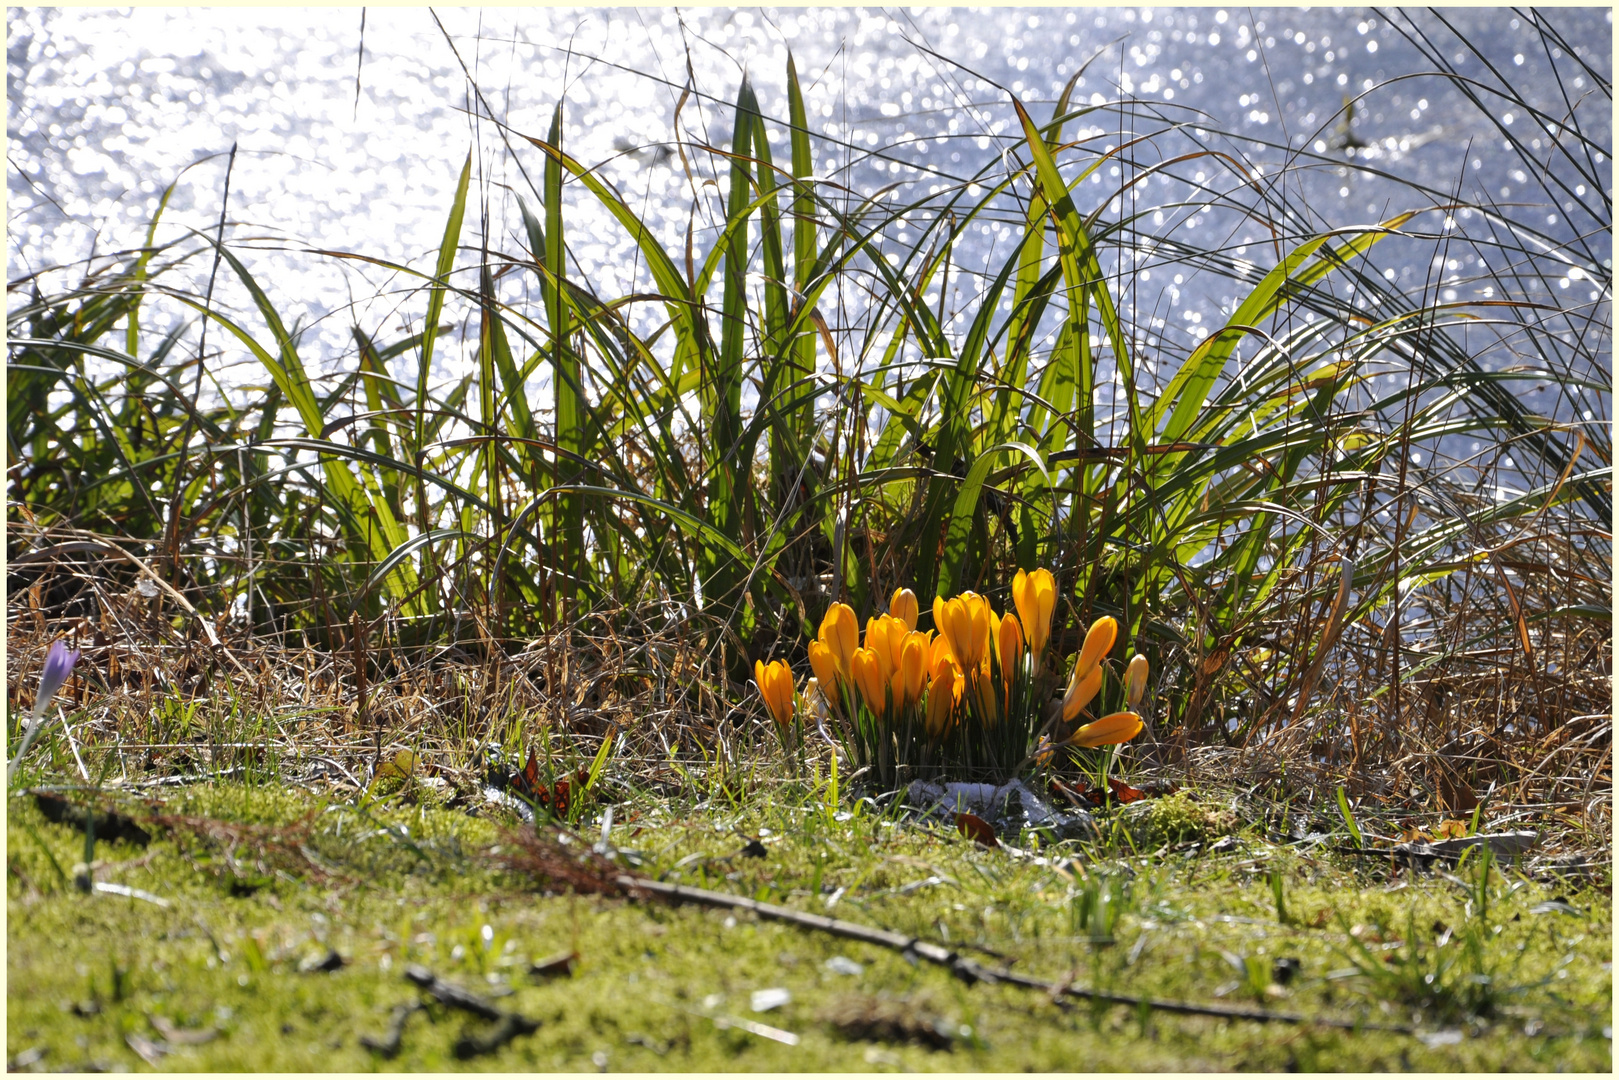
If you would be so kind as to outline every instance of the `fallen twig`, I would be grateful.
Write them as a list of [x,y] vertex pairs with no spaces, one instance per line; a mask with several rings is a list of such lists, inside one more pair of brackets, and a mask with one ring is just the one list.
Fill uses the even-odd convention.
[[1468,850],[1487,847],[1495,858],[1515,858],[1531,851],[1538,842],[1538,834],[1532,830],[1438,840],[1431,842],[1398,843],[1389,848],[1371,848],[1336,845],[1322,849],[1333,853],[1361,857],[1400,859],[1412,865],[1420,861],[1426,864],[1440,858],[1453,864]]
[[148,1014],[148,1021],[169,1046],[192,1046],[206,1044],[219,1036],[220,1032],[217,1028],[212,1027],[201,1029],[183,1029],[164,1016],[156,1014]]
[[424,1008],[419,1002],[397,1005],[392,1012],[389,1029],[386,1035],[379,1039],[368,1035],[360,1035],[359,1042],[363,1047],[388,1059],[395,1057],[400,1052],[405,1027],[410,1017]]
[[151,1040],[136,1032],[128,1032],[125,1037],[126,1043],[132,1051],[150,1066],[156,1068],[160,1066],[163,1057],[170,1053],[170,1047],[164,1042]]
[[404,971],[404,977],[421,988],[443,1004],[469,1012],[482,1018],[494,1021],[500,1020],[505,1013],[480,996],[459,986],[438,978],[428,969],[419,965],[408,965]]
[[123,884],[107,882],[95,882],[93,887],[95,892],[142,900],[160,907],[169,907],[169,901],[161,897],[141,889],[133,888]]
[[459,1037],[453,1045],[452,1050],[455,1056],[463,1059],[495,1052],[508,1042],[520,1036],[534,1033],[540,1026],[540,1022],[515,1013],[504,1013],[499,1023],[485,1034],[465,1033]]
[[1538,842],[1538,834],[1532,830],[1436,840],[1428,843],[1408,843],[1396,844],[1393,849],[1394,853],[1405,856],[1431,859],[1442,858],[1454,863],[1465,851],[1486,846],[1495,858],[1513,858],[1530,852]]
[[408,965],[404,972],[405,977],[443,1004],[495,1022],[497,1026],[482,1034],[464,1033],[452,1047],[457,1058],[468,1058],[494,1052],[516,1037],[533,1033],[540,1027],[540,1022],[513,1012],[504,1012],[478,995],[461,987],[438,978],[428,969],[419,965]]
[[170,775],[136,781],[127,781],[121,786],[138,789],[156,787],[181,786],[216,782],[246,773],[246,768],[242,766],[235,766],[207,773]]
[[746,910],[764,917],[895,950],[946,967],[965,982],[1007,983],[1041,991],[1058,998],[1066,996],[1173,1013],[1216,1017],[1225,1019],[1321,1026],[1354,1031],[1375,1031],[1413,1034],[1415,1029],[1402,1025],[1388,1025],[1257,1009],[1148,998],[1077,987],[1067,983],[1055,983],[974,962],[943,946],[899,933],[718,892],[620,874],[616,883],[632,894],[639,891],[670,900]]

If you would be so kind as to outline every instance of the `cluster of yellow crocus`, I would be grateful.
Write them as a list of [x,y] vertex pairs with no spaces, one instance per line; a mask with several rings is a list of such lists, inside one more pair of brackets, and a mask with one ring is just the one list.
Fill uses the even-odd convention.
[[973,699],[983,723],[993,727],[1001,722],[1013,706],[1014,687],[1040,669],[1056,599],[1055,581],[1050,571],[1041,568],[1029,573],[1019,570],[1011,587],[1017,613],[996,614],[987,599],[969,590],[949,600],[936,597],[933,607],[934,619],[959,682],[972,688]]
[[[1045,708],[1045,658],[1056,601],[1056,583],[1050,571],[1040,568],[1029,574],[1020,570],[1011,585],[1016,612],[996,613],[987,599],[971,591],[932,602],[936,631],[917,631],[919,604],[911,589],[900,588],[891,595],[887,613],[868,619],[863,631],[851,606],[832,604],[808,650],[816,688],[834,714],[883,746],[891,733],[900,739],[918,738],[940,750],[964,737],[962,746],[1021,745],[1041,726]],[[1119,625],[1109,616],[1090,626],[1061,704],[1062,721],[1069,724],[1097,697],[1104,680],[1103,660],[1115,644]],[[1144,728],[1138,715],[1131,711],[1111,714],[1077,728],[1063,744],[1096,747],[1128,741]],[[763,697],[778,722],[787,726],[793,714],[793,680],[785,662],[756,663],[756,676]],[[1133,711],[1146,689],[1147,661],[1136,655],[1127,667],[1126,696]]]
[[940,714],[941,665],[949,650],[933,633],[915,630],[920,608],[912,590],[901,588],[892,595],[888,613],[868,620],[862,646],[857,619],[852,609],[843,603],[833,604],[821,624],[818,636],[809,646],[810,663],[823,696],[835,710],[854,709],[854,693],[876,719],[892,721],[928,702],[927,716]]

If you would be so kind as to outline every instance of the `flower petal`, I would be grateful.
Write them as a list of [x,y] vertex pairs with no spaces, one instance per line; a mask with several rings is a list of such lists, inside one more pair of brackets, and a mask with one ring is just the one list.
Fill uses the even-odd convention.
[[1103,669],[1098,665],[1092,667],[1087,675],[1072,680],[1062,702],[1062,714],[1065,722],[1070,721],[1093,700],[1101,688],[1103,679]]
[[1088,630],[1075,670],[1087,675],[1090,668],[1100,663],[1112,648],[1117,636],[1118,628],[1117,620],[1110,616],[1105,616],[1096,620]]

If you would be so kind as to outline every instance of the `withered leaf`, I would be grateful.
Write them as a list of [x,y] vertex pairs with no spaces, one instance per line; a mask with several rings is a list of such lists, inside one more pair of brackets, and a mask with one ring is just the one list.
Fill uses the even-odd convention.
[[963,835],[986,847],[1000,847],[994,828],[981,818],[970,813],[957,813],[956,818],[957,829]]

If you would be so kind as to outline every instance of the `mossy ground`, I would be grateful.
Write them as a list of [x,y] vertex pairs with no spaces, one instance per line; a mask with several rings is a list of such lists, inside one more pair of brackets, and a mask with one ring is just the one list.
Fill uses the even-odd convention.
[[[637,871],[1004,954],[1021,971],[1147,997],[1228,1003],[1417,1026],[1428,1038],[1171,1015],[1119,1007],[1060,1007],[1043,995],[1004,985],[972,985],[884,950],[727,911],[546,892],[486,858],[505,825],[457,811],[391,801],[353,804],[273,787],[214,786],[169,796],[164,812],[306,831],[312,864],[245,832],[223,840],[160,831],[149,847],[98,844],[96,878],[148,891],[169,904],[76,891],[70,877],[85,853],[82,833],[45,820],[31,798],[12,796],[8,806],[7,1055],[37,1068],[146,1067],[127,1037],[170,1045],[157,1066],[177,1070],[881,1070],[1505,1069],[1611,1071],[1611,883],[1530,882],[1507,867],[1480,887],[1476,872],[1419,875],[1311,856],[1239,830],[1226,851],[1137,843],[1185,818],[1204,832],[1238,816],[1190,814],[1183,799],[1097,845],[1012,840],[1023,850],[983,849],[955,834],[897,821],[864,802],[830,808],[808,791],[684,805],[648,798],[618,805],[611,843],[639,853]],[[394,1007],[423,997],[401,974],[414,962],[541,1023],[497,1052],[463,1061],[452,1054],[457,1036],[489,1026],[436,1005],[408,1021],[398,1056],[387,1060],[362,1047],[360,1035],[383,1036]],[[954,1038],[949,1048],[858,1039],[832,1021],[864,1005],[939,1022]],[[530,960],[572,950],[580,957],[571,977],[532,977]],[[796,1046],[715,1022],[729,1016],[798,1035]],[[754,1014],[752,991],[784,987],[791,1002]],[[337,971],[300,971],[331,948],[345,960]],[[172,1028],[217,1035],[195,1046],[172,1037]],[[1273,977],[1284,957],[1298,962],[1285,987]],[[827,967],[838,956],[862,966],[858,975]],[[762,839],[763,858],[741,854],[750,837]]]

